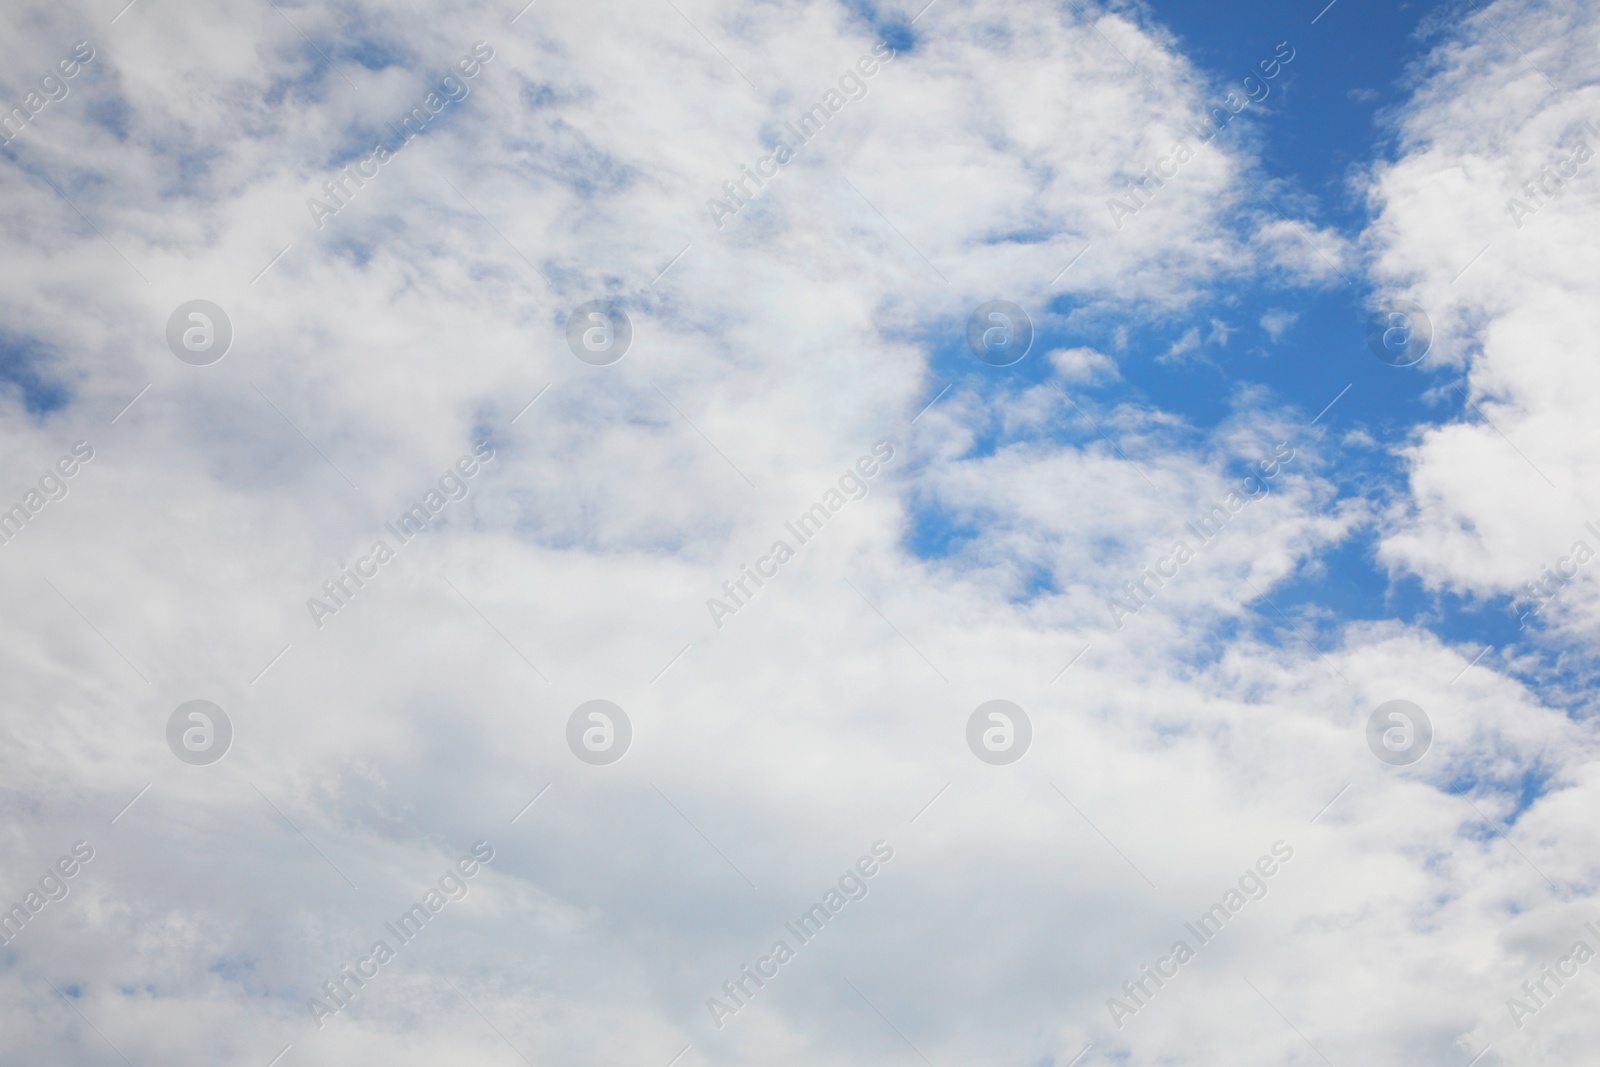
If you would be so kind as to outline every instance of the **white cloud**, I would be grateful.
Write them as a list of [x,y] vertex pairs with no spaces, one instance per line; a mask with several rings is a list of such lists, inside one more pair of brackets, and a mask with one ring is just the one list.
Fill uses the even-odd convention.
[[1299,317],[1298,313],[1289,309],[1273,308],[1266,312],[1260,319],[1260,325],[1274,342],[1279,341],[1285,332],[1297,322]]
[[[917,20],[918,48],[893,60],[720,232],[704,204],[877,40],[846,8],[697,4],[501,7],[133,7],[117,18],[60,7],[12,11],[0,66],[29,72],[87,34],[99,55],[1,171],[6,326],[72,394],[65,407],[33,414],[7,396],[0,501],[18,498],[77,439],[96,455],[0,554],[3,654],[6,901],[81,837],[97,855],[7,949],[2,1048],[38,1062],[88,1062],[112,1045],[134,1063],[281,1063],[662,1062],[881,1063],[912,1041],[931,1061],[1067,1062],[1092,1041],[1098,1057],[1279,1064],[1306,1051],[1241,979],[1247,976],[1338,1063],[1405,1052],[1435,1059],[1502,1041],[1501,1001],[1566,936],[1569,915],[1530,865],[1575,899],[1592,883],[1590,735],[1484,659],[1400,624],[1358,627],[1270,603],[1319,553],[1376,520],[1367,501],[1337,501],[1320,434],[1254,391],[1209,430],[1147,401],[946,370],[938,351],[981,300],[1015,299],[1045,324],[1055,297],[1178,321],[1243,277],[1320,286],[1355,260],[1335,234],[1256,212],[1238,149],[1212,145],[1120,230],[1104,211],[1121,178],[1170,150],[1208,86],[1167,35],[1127,17],[944,2]],[[1122,1032],[1104,1003],[1279,838],[1297,849],[1280,882]],[[317,231],[304,202],[480,38],[495,50],[473,87]],[[878,838],[897,854],[855,902],[720,1031],[704,1004]],[[305,1006],[479,837],[496,858],[322,1030]],[[896,458],[733,618],[716,627],[704,603],[880,439]],[[456,501],[318,629],[304,605],[480,440],[496,455]],[[1400,695],[1435,713],[1437,750],[1406,772],[1373,761],[1362,736],[1370,709]],[[1036,747],[1009,769],[978,763],[963,742],[970,710],[1000,695],[1029,709]],[[621,363],[594,368],[565,350],[566,314],[606,294],[627,304],[635,337]],[[194,368],[165,351],[166,316],[199,295],[228,309],[236,339],[221,363]],[[200,696],[228,709],[235,747],[209,768],[176,761],[162,733],[173,707]],[[1486,833],[1451,784],[1470,771],[1508,790],[1542,767],[1553,789],[1501,838]],[[566,748],[568,714],[594,697],[628,709],[634,748],[608,768],[581,764]],[[1228,523],[1120,629],[1106,603],[1220,504]],[[1519,418],[1539,386],[1576,412],[1543,368],[1474,376],[1486,411]],[[1451,515],[1471,488],[1431,434],[1417,442],[1418,483]],[[1117,382],[1111,357],[1083,347],[1047,355],[1063,386]],[[1461,460],[1511,500],[1524,490],[1470,425]],[[1411,270],[1399,211],[1374,236],[1384,270]],[[1508,316],[1555,309],[1571,329],[1584,313],[1530,291]],[[1384,550],[1433,529],[1421,503]],[[1270,480],[1256,473],[1281,442],[1295,453]],[[1561,1041],[1581,1023],[1540,1018],[1542,1040]]]
[[1175,341],[1170,345],[1163,359],[1168,360],[1179,360],[1199,350],[1202,343],[1200,331],[1197,326],[1191,326]]
[[1055,369],[1066,381],[1087,384],[1099,381],[1114,380],[1120,377],[1114,359],[1088,346],[1052,351],[1047,358]]
[[[1572,160],[1575,145],[1599,143],[1582,122],[1600,113],[1587,90],[1566,89],[1594,76],[1595,21],[1575,5],[1533,8],[1501,2],[1474,19],[1443,50],[1440,68],[1423,86],[1401,129],[1406,155],[1376,173],[1370,196],[1379,211],[1370,235],[1381,279],[1426,309],[1435,338],[1423,370],[1466,373],[1440,390],[1458,415],[1420,435],[1411,451],[1411,506],[1386,533],[1381,557],[1393,567],[1419,574],[1427,583],[1481,595],[1513,593],[1585,534],[1583,523],[1593,516],[1596,438],[1584,400],[1593,371],[1581,353],[1595,332],[1594,249],[1581,236],[1600,216],[1600,182],[1592,182],[1594,165],[1573,165],[1574,175],[1530,217],[1507,209],[1530,199],[1523,183],[1539,180],[1544,167]],[[1600,612],[1600,601],[1588,594],[1567,597],[1563,611],[1550,617],[1556,626],[1584,626]]]

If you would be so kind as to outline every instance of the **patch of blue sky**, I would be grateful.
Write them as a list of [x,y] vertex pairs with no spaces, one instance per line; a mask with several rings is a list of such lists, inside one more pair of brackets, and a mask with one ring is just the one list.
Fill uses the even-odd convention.
[[1514,826],[1520,818],[1547,789],[1551,778],[1551,772],[1538,761],[1532,766],[1521,770],[1511,777],[1500,779],[1487,777],[1472,771],[1463,771],[1443,788],[1450,794],[1470,796],[1488,792],[1497,793],[1513,802],[1513,809],[1499,820],[1506,827]]
[[66,406],[71,397],[65,385],[49,376],[48,371],[54,361],[50,352],[35,339],[0,330],[0,390],[15,395],[29,414],[36,416],[47,415]]
[[[1382,503],[1404,496],[1407,470],[1395,452],[1422,428],[1463,417],[1461,402],[1442,404],[1425,396],[1449,372],[1388,366],[1366,348],[1364,322],[1375,295],[1358,262],[1325,285],[1293,288],[1269,266],[1176,314],[1153,319],[1067,295],[1052,301],[1027,359],[1009,369],[984,366],[964,345],[964,323],[948,324],[926,339],[932,354],[930,394],[948,382],[994,400],[1054,377],[1045,355],[1055,348],[1091,347],[1116,357],[1120,379],[1063,387],[1094,418],[1119,402],[1154,407],[1178,416],[1203,436],[1238,415],[1243,392],[1252,404],[1292,406],[1317,428],[1302,428],[1309,462],[1344,495]],[[1291,41],[1297,59],[1274,84],[1274,96],[1228,132],[1258,156],[1255,179],[1281,207],[1339,231],[1354,246],[1370,217],[1354,177],[1393,152],[1392,118],[1403,111],[1412,69],[1425,55],[1418,28],[1445,6],[1352,0],[1285,7],[1244,0],[1214,0],[1199,4],[1154,0],[1148,10],[1178,34],[1181,48],[1221,85],[1238,79],[1279,41]],[[1541,622],[1522,630],[1507,597],[1477,598],[1427,588],[1415,575],[1391,575],[1377,560],[1378,530],[1365,524],[1278,584],[1243,619],[1224,615],[1195,637],[1189,653],[1197,668],[1217,663],[1245,633],[1297,655],[1336,650],[1350,622],[1398,619],[1469,651],[1492,646],[1492,665],[1526,683],[1537,698],[1580,719],[1594,713],[1592,653],[1543,638]],[[984,533],[984,515],[954,513],[933,499],[916,500],[906,547],[927,559],[976,552]],[[1477,769],[1463,771],[1449,788],[1456,792],[1490,789],[1513,798],[1511,825],[1549,788],[1548,773],[1536,766],[1502,782]],[[1051,426],[1023,432],[1070,447],[1104,449],[1097,435],[1080,427]],[[993,418],[977,432],[971,455],[984,456],[1019,437]],[[1020,583],[1019,600],[1057,592],[1040,567]],[[1192,329],[1199,344],[1181,350]]]
[[[471,98],[471,93],[457,99],[449,99],[439,87],[438,81],[419,80],[410,99],[394,109],[392,117],[375,121],[361,121],[347,125],[341,142],[330,155],[324,165],[330,171],[339,170],[365,157],[380,143],[398,158],[411,141],[449,127],[462,120],[462,110]],[[446,103],[437,113],[430,112],[423,102],[431,92],[436,94]],[[427,118],[425,122],[406,125],[405,120],[413,115],[412,108]],[[392,161],[381,166],[386,167],[396,165]]]
[[1366,223],[1365,205],[1344,182],[1352,166],[1365,167],[1389,144],[1384,129],[1373,124],[1376,111],[1402,102],[1410,87],[1410,70],[1426,53],[1417,31],[1432,13],[1449,6],[1445,3],[1385,2],[1378,0],[1301,0],[1288,4],[1251,0],[1205,0],[1199,4],[1173,0],[1149,0],[1151,15],[1177,35],[1179,47],[1197,66],[1225,80],[1240,78],[1278,41],[1289,40],[1297,54],[1266,103],[1278,105],[1257,112],[1266,126],[1261,162],[1271,173],[1296,176],[1305,190],[1324,198],[1330,209],[1343,215],[1336,220],[1353,231]]
[[907,547],[917,556],[926,559],[944,559],[959,555],[964,547],[982,536],[982,528],[974,516],[957,514],[937,500],[913,500],[911,507],[911,522],[906,541]]
[[[331,224],[329,230],[339,227],[337,231],[326,233],[323,238],[333,253],[339,255],[357,270],[365,270],[379,251],[380,246],[376,235],[393,232],[406,224],[404,218],[399,212],[390,211],[382,213],[371,212],[364,218],[351,218],[348,226],[342,222]],[[361,215],[359,209],[352,214]]]
[[89,122],[109,132],[120,141],[126,141],[131,129],[131,109],[124,95],[103,82],[96,89],[96,93],[85,106],[85,114]]
[[[1460,417],[1460,404],[1441,405],[1425,396],[1441,379],[1427,364],[1398,369],[1379,360],[1366,348],[1365,316],[1374,294],[1358,263],[1346,262],[1327,284],[1293,288],[1269,265],[1252,277],[1236,277],[1181,313],[1154,318],[1066,295],[1052,301],[1027,359],[1011,368],[991,368],[977,361],[963,343],[964,323],[942,324],[925,339],[931,353],[930,394],[948,382],[996,401],[1054,376],[1044,356],[1054,348],[1091,347],[1116,357],[1121,380],[1062,386],[1096,421],[1119,402],[1148,406],[1176,415],[1202,436],[1238,416],[1242,404],[1291,408],[1308,422],[1338,398],[1304,435],[1320,475],[1336,483],[1341,493],[1386,501],[1405,492],[1405,467],[1394,453],[1424,427]],[[1273,96],[1221,136],[1235,136],[1259,157],[1254,179],[1278,204],[1356,242],[1370,217],[1352,178],[1393,150],[1390,129],[1379,121],[1403,109],[1413,67],[1425,53],[1418,29],[1441,5],[1344,0],[1287,7],[1250,0],[1210,0],[1201,4],[1153,0],[1148,15],[1176,32],[1180,47],[1219,87],[1239,81],[1282,40],[1296,48],[1296,58],[1273,83]],[[1274,590],[1273,600],[1292,616],[1324,619],[1330,633],[1352,620],[1396,618],[1428,628],[1447,641],[1504,647],[1524,636],[1504,599],[1487,602],[1426,589],[1415,577],[1392,578],[1376,559],[1376,531],[1365,526]],[[947,556],[982,533],[971,518],[946,515],[935,501],[920,501],[907,546],[926,556]],[[1023,428],[1022,433],[1079,447],[1105,448],[1092,431],[1051,426]],[[983,456],[1019,437],[997,418],[979,429],[971,455]],[[1241,212],[1276,213],[1252,194],[1241,202]],[[1180,442],[1168,436],[1127,446],[1138,461],[1138,444],[1172,447]]]
[[540,110],[574,102],[576,95],[570,91],[550,83],[528,83],[523,86],[519,95],[524,106],[531,110]]
[[[629,188],[641,179],[640,171],[628,162],[610,154],[590,140],[581,130],[559,117],[528,136],[520,167],[526,173],[539,175],[572,191],[585,200],[593,200]],[[752,217],[756,217],[768,207],[764,197],[751,204]]]
[[349,59],[369,71],[377,72],[393,67],[409,67],[414,65],[416,57],[413,53],[395,41],[382,39],[367,33],[343,37],[338,44],[336,55],[338,59]]
[[248,956],[232,956],[222,955],[208,966],[207,971],[231,982],[239,983],[252,992],[266,992],[266,987],[261,978],[257,960]]
[[262,94],[262,101],[270,107],[282,107],[293,102],[320,103],[334,90],[333,82],[345,88],[337,73],[324,57],[300,41],[304,65],[292,74],[279,75],[268,83]]
[[366,32],[347,32],[335,37],[296,34],[284,42],[287,48],[298,49],[304,65],[295,74],[275,78],[263,95],[266,102],[277,107],[292,96],[319,102],[331,92],[348,91],[346,67],[378,72],[394,67],[414,67],[417,61],[415,54],[393,42],[381,39]]

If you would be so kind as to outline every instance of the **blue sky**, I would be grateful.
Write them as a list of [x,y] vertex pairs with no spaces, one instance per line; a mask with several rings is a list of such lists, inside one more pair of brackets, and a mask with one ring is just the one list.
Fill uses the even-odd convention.
[[[1393,158],[1397,141],[1393,116],[1408,100],[1440,37],[1440,23],[1456,23],[1473,13],[1464,3],[1420,4],[1341,0],[1332,6],[1253,3],[1151,3],[1152,12],[1178,35],[1188,56],[1223,80],[1230,71],[1244,70],[1277,39],[1291,40],[1298,53],[1270,106],[1255,114],[1262,171],[1294,192],[1315,198],[1315,214],[1354,240],[1373,221],[1356,181],[1365,170]],[[1455,393],[1444,402],[1423,395],[1457,376],[1454,371],[1391,367],[1373,358],[1365,346],[1364,320],[1377,290],[1360,271],[1350,271],[1353,285],[1331,285],[1319,292],[1301,292],[1281,302],[1301,316],[1285,335],[1278,357],[1262,360],[1236,357],[1248,340],[1218,357],[1228,378],[1260,381],[1312,413],[1349,383],[1354,385],[1329,415],[1330,428],[1363,427],[1384,446],[1402,445],[1417,425],[1459,418],[1464,405]],[[1427,627],[1452,641],[1507,648],[1522,635],[1508,597],[1477,599],[1426,591],[1413,575],[1391,576],[1373,561],[1376,537],[1367,533],[1323,558],[1327,568],[1322,580],[1297,582],[1278,603],[1315,603],[1344,620],[1394,617]],[[1338,450],[1333,455],[1334,476],[1360,493],[1374,475],[1393,485],[1406,476],[1402,463]],[[1206,389],[1198,375],[1163,393],[1162,400],[1188,412],[1180,398]],[[1246,330],[1274,300],[1244,296],[1237,305]],[[1547,661],[1523,669],[1529,679],[1556,667]]]
[[[1276,404],[1296,406],[1308,421],[1337,397],[1321,424],[1322,471],[1345,495],[1390,500],[1405,496],[1406,464],[1389,451],[1408,443],[1418,426],[1460,418],[1462,400],[1425,395],[1458,374],[1426,365],[1396,368],[1377,360],[1365,346],[1365,319],[1378,290],[1357,261],[1315,287],[1286,285],[1276,268],[1246,271],[1181,312],[1153,321],[1127,317],[1115,303],[1083,305],[1069,296],[1052,301],[1050,311],[1067,318],[1067,329],[1041,328],[1028,361],[1010,368],[975,368],[963,344],[931,337],[942,377],[1004,392],[1050,376],[1040,356],[1056,347],[1088,346],[1112,351],[1119,329],[1128,336],[1120,368],[1122,380],[1083,390],[1101,408],[1133,402],[1175,413],[1202,436],[1236,413],[1242,387],[1262,386]],[[1149,16],[1174,33],[1184,54],[1217,85],[1216,98],[1286,40],[1296,52],[1267,97],[1217,138],[1251,150],[1257,165],[1251,177],[1279,207],[1290,205],[1356,243],[1373,220],[1360,183],[1368,170],[1392,157],[1397,131],[1391,117],[1409,98],[1439,27],[1424,24],[1459,11],[1460,5],[1382,4],[1341,0],[1311,24],[1321,7],[1304,11],[1266,3],[1148,4]],[[1327,550],[1273,597],[1276,605],[1337,641],[1337,629],[1357,620],[1397,619],[1428,628],[1447,641],[1506,649],[1523,636],[1507,595],[1478,597],[1427,589],[1414,574],[1392,574],[1375,559],[1381,532],[1367,524]],[[921,510],[911,544],[935,558],[982,530],[952,523],[936,506]],[[1226,344],[1208,344],[1190,360],[1159,359],[1190,329],[1213,335],[1218,321],[1231,331]],[[1100,447],[1100,436],[1074,417],[1057,432],[1079,446]],[[1526,679],[1560,669],[1541,656],[1517,667]],[[1294,319],[1275,339],[1260,324],[1271,313],[1286,313]],[[1377,447],[1343,447],[1339,438],[1357,427],[1371,436]],[[995,448],[1000,438],[983,435],[974,454]],[[1249,211],[1273,210],[1254,195],[1243,202]],[[1041,577],[1029,594],[1053,590]]]

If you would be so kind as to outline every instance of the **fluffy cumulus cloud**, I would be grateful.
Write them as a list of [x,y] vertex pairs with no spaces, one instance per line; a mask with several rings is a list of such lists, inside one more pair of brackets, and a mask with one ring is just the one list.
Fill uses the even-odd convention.
[[1594,623],[1600,603],[1591,576],[1573,559],[1575,542],[1600,547],[1588,526],[1600,501],[1593,460],[1597,441],[1586,399],[1594,382],[1596,249],[1586,236],[1600,216],[1600,182],[1594,181],[1600,140],[1600,60],[1595,59],[1600,27],[1583,6],[1498,3],[1474,16],[1438,50],[1414,105],[1399,122],[1402,156],[1374,173],[1369,191],[1376,217],[1369,233],[1376,276],[1392,295],[1422,306],[1433,327],[1432,349],[1422,366],[1435,373],[1441,418],[1418,434],[1410,450],[1410,496],[1384,540],[1384,559],[1431,584],[1481,596],[1519,597],[1518,614],[1537,615],[1537,624],[1574,637]]
[[[13,5],[4,17],[0,360],[0,697],[3,701],[0,1050],[17,1062],[218,1064],[455,1063],[1322,1063],[1570,1063],[1593,1038],[1586,978],[1556,985],[1593,919],[1592,734],[1512,663],[1418,623],[1353,618],[1288,594],[1374,530],[1381,564],[1451,593],[1502,599],[1600,522],[1586,409],[1600,160],[1549,185],[1581,143],[1598,148],[1594,15],[1577,5],[1494,5],[1438,38],[1398,123],[1399,157],[1370,172],[1371,228],[1343,235],[1262,175],[1254,137],[1205,137],[1224,93],[1150,13],[1120,5],[650,4],[132,4]],[[1264,288],[1263,329],[1287,347],[1301,300],[1364,271],[1432,316],[1440,416],[1407,437],[1408,484],[1351,495],[1335,467],[1356,430],[1245,383],[1204,416],[1130,380],[1229,350],[1240,286]],[[1395,698],[1431,709],[1433,749],[1415,766],[1375,760],[1368,716]],[[1015,365],[968,348],[968,316],[992,299],[1027,308],[1034,349]],[[1538,617],[1556,651],[1599,611],[1595,564]],[[625,310],[632,334],[621,360],[582,359],[587,317],[592,300]],[[1170,328],[1160,345],[1128,339],[1128,322]]]

